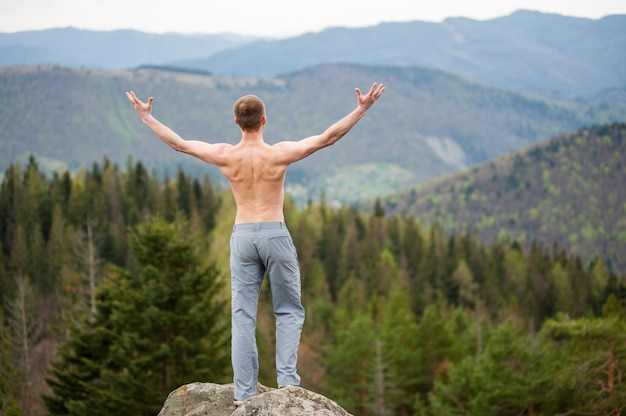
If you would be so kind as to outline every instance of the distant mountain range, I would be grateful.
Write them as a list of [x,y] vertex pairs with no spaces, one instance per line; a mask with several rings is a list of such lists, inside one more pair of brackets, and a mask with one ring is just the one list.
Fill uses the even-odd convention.
[[440,69],[491,85],[511,90],[535,92],[551,97],[567,97],[597,93],[604,89],[626,88],[626,15],[617,15],[594,20],[528,11],[519,11],[505,17],[483,21],[455,18],[438,23],[421,22],[389,23],[355,29],[335,28],[281,40],[259,39],[230,35],[156,35],[130,31],[92,32],[68,28],[0,35],[0,65],[44,64],[51,63],[63,66],[108,69],[126,69],[141,65],[167,65],[197,69],[223,76],[269,78],[323,63],[355,63],[379,66],[416,66]]
[[441,69],[498,87],[551,94],[557,93],[586,94],[609,88],[626,86],[626,66],[623,61],[626,54],[626,16],[611,16],[598,20],[593,20],[527,11],[519,11],[509,16],[485,21],[479,21],[462,18],[447,19],[441,23],[418,22],[381,24],[377,26],[357,29],[336,28],[278,41],[260,41],[234,49],[224,50],[204,59],[181,61],[180,65],[208,70],[216,74],[270,78],[285,72],[325,62],[353,62],[373,65],[418,66]]
[[102,32],[67,28],[11,33],[0,33],[0,66],[48,64],[56,64],[61,66],[116,70],[127,69],[146,64],[163,65],[177,60],[208,56],[225,49],[237,47],[249,42],[259,40],[259,38],[227,34],[208,35],[152,34],[129,30],[121,30]]
[[613,269],[621,273],[626,271],[626,123],[614,123],[585,129],[546,140],[513,153],[403,192],[382,201],[388,214],[402,214],[418,218],[429,224],[437,222],[448,231],[475,230],[487,244],[504,235],[531,245],[533,241],[556,243],[559,249],[578,254],[586,261],[596,257],[603,258]]

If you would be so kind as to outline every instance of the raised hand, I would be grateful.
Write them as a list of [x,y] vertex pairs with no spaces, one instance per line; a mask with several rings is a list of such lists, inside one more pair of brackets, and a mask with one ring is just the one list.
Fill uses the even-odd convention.
[[378,87],[375,81],[367,94],[363,95],[359,88],[354,88],[357,96],[357,104],[365,109],[369,109],[374,103],[382,95],[385,90],[383,83],[379,83]]
[[142,118],[150,115],[152,107],[153,97],[150,97],[146,104],[137,98],[136,94],[132,91],[125,93],[131,104],[135,109],[138,115]]

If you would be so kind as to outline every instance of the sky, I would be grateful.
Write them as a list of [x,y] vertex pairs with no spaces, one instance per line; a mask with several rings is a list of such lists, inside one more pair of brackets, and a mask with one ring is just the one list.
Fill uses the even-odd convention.
[[306,2],[295,0],[76,0],[0,0],[0,32],[5,33],[67,27],[100,31],[127,29],[159,34],[173,32],[187,34],[199,33],[206,34],[229,33],[278,38],[289,37],[309,32],[317,32],[330,27],[361,27],[372,26],[382,22],[424,21],[439,22],[449,17],[464,17],[483,20],[504,16],[521,9],[595,19],[614,14],[626,14],[626,0],[431,0],[310,0]]

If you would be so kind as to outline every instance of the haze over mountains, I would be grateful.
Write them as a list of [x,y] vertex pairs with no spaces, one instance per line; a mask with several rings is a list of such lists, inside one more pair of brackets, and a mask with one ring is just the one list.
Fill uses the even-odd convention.
[[199,56],[207,56],[224,49],[236,47],[257,39],[233,34],[201,35],[192,35],[170,34],[157,35],[130,30],[121,30],[106,32],[100,32],[70,28],[60,28],[47,30],[12,33],[0,33],[0,66],[16,65],[55,64],[63,66],[95,68],[112,70],[129,68],[145,64],[166,64],[172,61]]
[[391,23],[358,29],[336,28],[279,41],[261,41],[233,50],[223,50],[205,59],[181,61],[181,65],[207,70],[217,74],[253,77],[273,77],[286,71],[296,70],[323,62],[354,62],[374,65],[419,66],[441,69],[501,88],[549,93],[557,91],[578,94],[592,93],[602,89],[626,85],[626,67],[623,61],[626,44],[626,16],[611,16],[598,20],[581,19],[526,11],[520,11],[506,17],[485,21],[478,21],[462,18],[447,19],[441,23],[416,22],[406,23]]
[[440,23],[419,22],[383,24],[355,29],[335,28],[282,40],[258,39],[233,35],[156,35],[130,31],[92,32],[69,28],[7,34],[0,33],[0,65],[13,65],[53,63],[63,66],[109,69],[127,69],[144,64],[171,65],[208,71],[216,75],[259,78],[269,78],[322,63],[344,62],[391,66],[418,66],[440,69],[497,87],[550,94],[581,95],[626,85],[626,16],[618,15],[595,20],[528,11],[519,11],[506,17],[483,21],[452,17]]

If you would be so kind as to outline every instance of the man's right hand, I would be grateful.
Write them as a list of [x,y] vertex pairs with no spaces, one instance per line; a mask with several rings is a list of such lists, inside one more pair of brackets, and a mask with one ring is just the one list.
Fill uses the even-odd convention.
[[145,103],[138,99],[136,95],[133,91],[129,91],[131,92],[126,92],[126,95],[129,101],[134,108],[137,113],[142,120],[151,115],[151,111],[152,107],[153,97],[149,97],[148,101],[149,102]]

